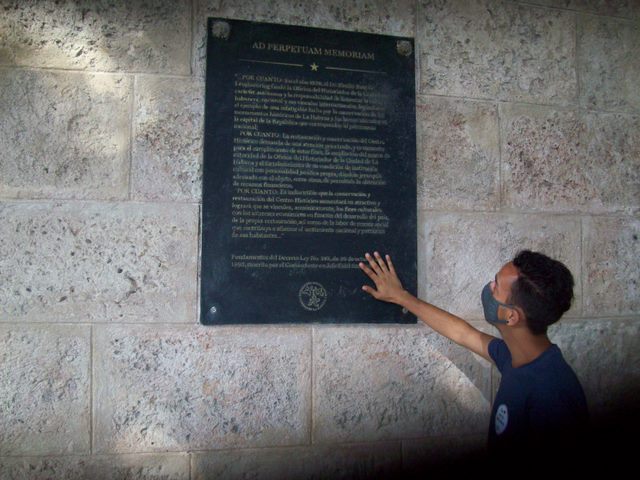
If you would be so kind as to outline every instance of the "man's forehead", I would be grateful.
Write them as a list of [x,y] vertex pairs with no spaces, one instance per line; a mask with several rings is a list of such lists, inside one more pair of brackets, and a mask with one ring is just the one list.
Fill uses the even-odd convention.
[[506,262],[508,263],[504,264],[500,270],[497,275],[506,279],[510,277],[512,277],[517,278],[518,274],[518,270],[513,263],[514,262]]

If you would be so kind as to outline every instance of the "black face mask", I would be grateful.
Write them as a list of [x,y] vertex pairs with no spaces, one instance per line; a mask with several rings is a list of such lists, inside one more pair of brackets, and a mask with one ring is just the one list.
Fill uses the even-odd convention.
[[508,304],[497,301],[492,294],[490,285],[490,281],[483,289],[481,295],[481,299],[483,307],[485,319],[487,322],[493,325],[500,324],[507,324],[507,320],[500,320],[498,317],[498,309],[500,305],[506,308],[514,309],[515,305]]

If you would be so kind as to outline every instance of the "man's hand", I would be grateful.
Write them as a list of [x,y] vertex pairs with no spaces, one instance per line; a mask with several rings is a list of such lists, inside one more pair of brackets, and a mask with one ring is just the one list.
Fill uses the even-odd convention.
[[386,255],[386,261],[382,258],[378,252],[374,252],[374,257],[367,252],[364,257],[368,260],[369,266],[362,262],[358,265],[364,272],[375,284],[375,289],[366,285],[361,288],[378,300],[394,303],[400,303],[403,296],[407,294],[402,285],[397,275],[389,255]]

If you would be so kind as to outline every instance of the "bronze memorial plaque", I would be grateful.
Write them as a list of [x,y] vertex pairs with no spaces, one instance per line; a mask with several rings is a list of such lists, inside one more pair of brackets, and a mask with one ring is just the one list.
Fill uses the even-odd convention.
[[417,319],[394,305],[377,301],[360,289],[363,284],[372,282],[357,267],[365,252],[390,253],[404,286],[415,293],[417,280],[415,89],[414,39],[390,36],[212,18],[208,21],[202,221],[201,320],[202,324],[324,323],[413,323]]

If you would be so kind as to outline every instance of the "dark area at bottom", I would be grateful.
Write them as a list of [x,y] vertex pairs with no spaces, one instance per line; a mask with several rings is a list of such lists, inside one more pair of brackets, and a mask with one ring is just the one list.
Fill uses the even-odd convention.
[[431,458],[418,463],[410,470],[404,469],[396,478],[473,478],[469,475],[485,474],[492,476],[511,476],[516,475],[520,478],[549,478],[549,475],[583,475],[587,478],[592,478],[596,475],[624,474],[626,478],[630,472],[637,471],[637,437],[640,431],[640,407],[630,402],[606,414],[592,416],[588,432],[578,438],[562,439],[545,444],[531,445],[514,451],[489,453],[485,450],[468,451],[460,455],[450,455],[445,458]]

